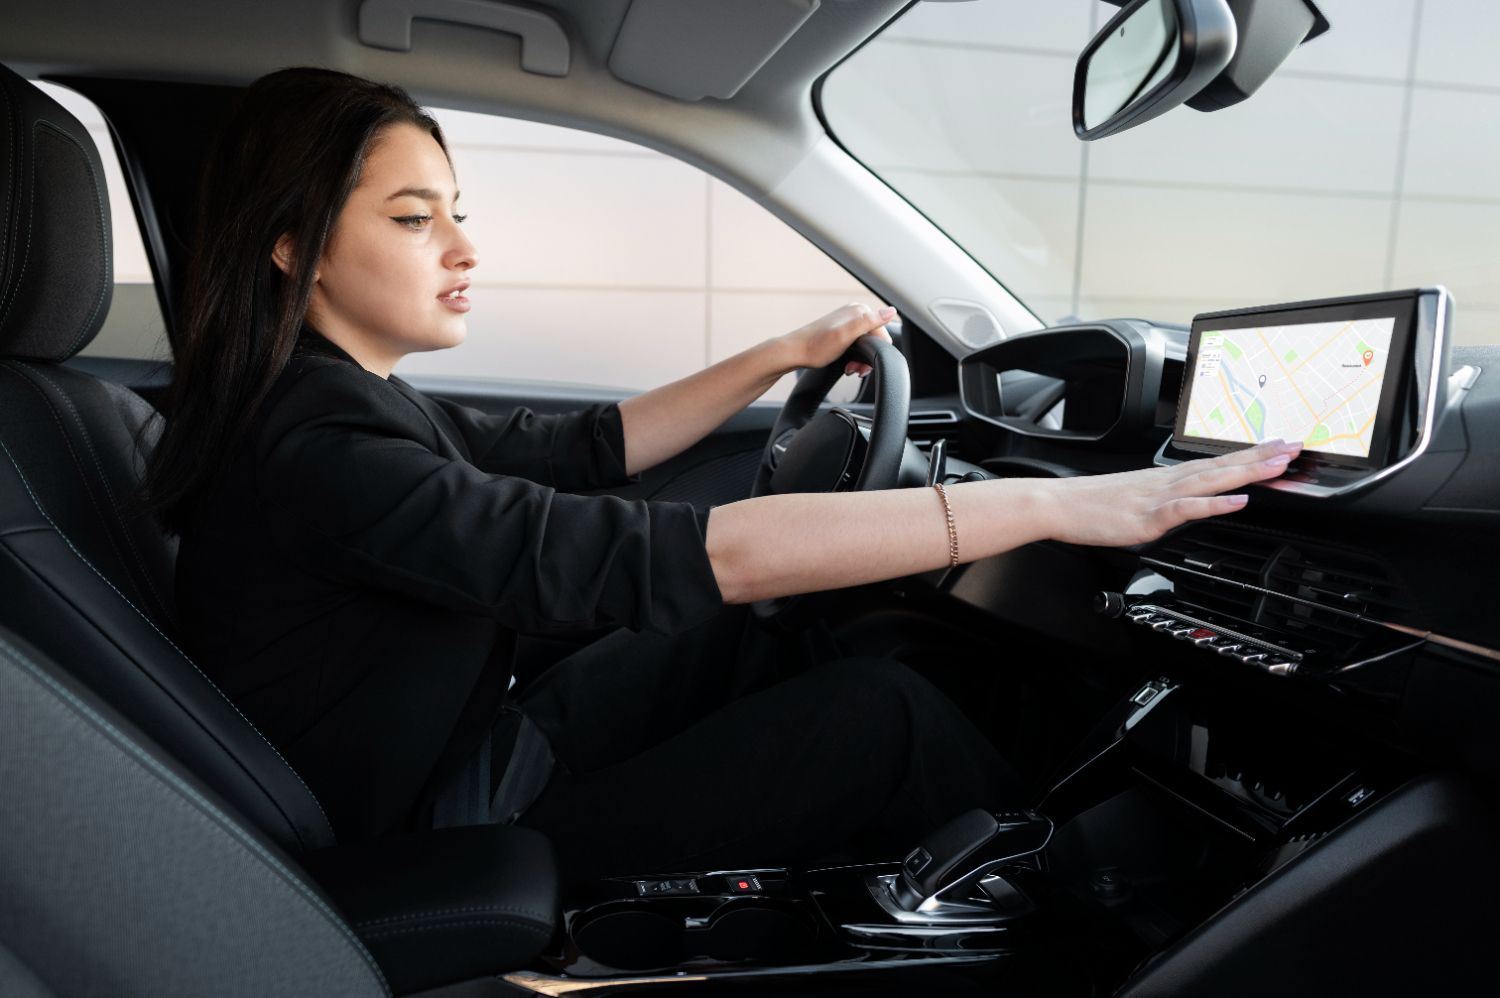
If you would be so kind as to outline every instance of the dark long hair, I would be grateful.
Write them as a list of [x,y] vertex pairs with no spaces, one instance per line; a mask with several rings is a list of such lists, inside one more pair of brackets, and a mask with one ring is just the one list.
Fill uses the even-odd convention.
[[[259,78],[243,92],[216,140],[200,183],[194,239],[178,313],[172,382],[163,405],[168,421],[149,459],[139,500],[170,532],[179,533],[206,492],[219,480],[264,400],[291,357],[308,309],[314,274],[337,217],[360,178],[371,143],[383,128],[405,122],[426,129],[447,152],[440,128],[402,89],[323,68],[288,68]],[[289,274],[273,262],[273,247],[287,233],[294,248]]]

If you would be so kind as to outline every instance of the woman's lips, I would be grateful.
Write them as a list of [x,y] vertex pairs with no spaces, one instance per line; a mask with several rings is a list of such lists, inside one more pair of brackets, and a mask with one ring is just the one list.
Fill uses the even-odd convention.
[[470,310],[471,305],[468,298],[461,294],[454,296],[446,295],[437,297],[444,306],[453,311],[461,313],[465,313]]

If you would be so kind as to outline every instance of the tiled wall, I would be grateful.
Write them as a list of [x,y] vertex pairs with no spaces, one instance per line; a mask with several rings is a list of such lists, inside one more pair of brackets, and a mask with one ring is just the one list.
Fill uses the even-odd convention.
[[1260,92],[1241,105],[1208,115],[1181,108],[1143,126],[1090,144],[1076,141],[1069,116],[1076,53],[1116,9],[1095,0],[982,0],[920,5],[833,74],[824,90],[825,108],[838,138],[967,247],[1044,319],[1141,314],[1184,322],[1201,310],[1443,282],[1456,295],[1458,342],[1500,343],[1500,62],[1493,47],[1500,36],[1500,6],[1488,0],[1317,0],[1334,29],[1297,50]]

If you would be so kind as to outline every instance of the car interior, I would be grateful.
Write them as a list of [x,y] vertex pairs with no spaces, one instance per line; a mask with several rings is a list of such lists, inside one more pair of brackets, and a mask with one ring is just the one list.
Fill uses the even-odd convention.
[[[1487,948],[1499,930],[1500,628],[1483,567],[1500,556],[1500,347],[1456,338],[1464,304],[1440,284],[1204,311],[1187,324],[1129,316],[1048,324],[833,136],[817,96],[829,73],[892,24],[933,0],[262,0],[254,4],[11,0],[0,15],[0,873],[0,993],[8,995],[288,995],[857,994],[1154,995],[1500,993],[1500,971]],[[1009,812],[970,811],[895,854],[799,868],[653,870],[577,883],[535,830],[489,824],[345,843],[297,772],[179,646],[173,594],[175,540],[127,505],[161,425],[170,360],[80,354],[105,324],[115,286],[108,185],[90,130],[37,84],[63,85],[98,106],[123,171],[169,342],[204,153],[235,94],[257,76],[287,65],[325,65],[407,87],[418,101],[555,124],[632,141],[692,165],[751,197],[900,312],[889,345],[863,339],[851,355],[874,367],[852,401],[830,401],[844,363],[802,374],[786,401],[758,401],[685,452],[608,494],[715,506],[770,493],[902,488],[1009,477],[1068,477],[1170,465],[1270,437],[1311,369],[1338,386],[1351,430],[1320,423],[1286,477],[1254,487],[1247,509],[1126,549],[1046,542],[921,576],[755,605],[764,627],[826,628],[849,653],[892,656],[919,671],[958,703],[1023,777],[1029,797]],[[1071,121],[1078,141],[1105,143],[1166,113],[1215,112],[1249,100],[1296,47],[1341,27],[1309,0],[1123,0],[1104,5],[1096,37],[1078,50]],[[561,412],[623,397],[604,388],[475,375],[412,374],[415,387],[487,411]],[[600,635],[535,635],[517,683]]]

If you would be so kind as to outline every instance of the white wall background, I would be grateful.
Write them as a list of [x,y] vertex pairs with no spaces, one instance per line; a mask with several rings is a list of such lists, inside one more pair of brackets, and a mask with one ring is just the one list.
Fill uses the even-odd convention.
[[[849,302],[883,303],[809,242],[741,193],[670,157],[618,140],[547,125],[434,108],[451,147],[470,235],[481,254],[468,295],[473,302],[467,342],[454,349],[408,356],[397,368],[397,374],[428,373],[591,384],[628,389],[646,389],[686,375],[772,336],[790,331]],[[42,86],[87,125],[103,152],[114,226],[116,294],[106,327],[84,354],[167,358],[168,352],[147,258],[105,122],[93,104],[64,88]],[[858,383],[847,378],[832,397],[852,398]],[[790,375],[766,395],[784,399],[793,381]]]
[[1237,106],[1207,115],[1182,107],[1139,128],[1089,144],[1073,137],[1070,114],[1072,75],[1078,51],[1117,9],[1094,0],[982,0],[919,5],[834,73],[824,88],[825,109],[835,133],[851,150],[941,225],[1048,322],[1070,316],[1140,315],[1185,322],[1202,310],[1441,283],[1457,298],[1458,342],[1500,343],[1500,58],[1500,5],[1488,0],[1317,0],[1334,29],[1297,50],[1256,96]]
[[[1135,314],[1185,322],[1201,310],[1435,283],[1447,284],[1458,299],[1458,342],[1500,342],[1500,58],[1500,4],[1487,0],[1318,0],[1335,29],[1300,49],[1249,102],[1210,115],[1181,108],[1140,128],[1088,145],[1074,139],[1068,114],[1076,53],[1115,9],[1096,0],[978,0],[920,5],[831,75],[823,99],[838,137],[970,250],[1044,319]],[[437,111],[449,136],[472,234],[480,249],[467,344],[452,350],[409,357],[397,370],[647,388],[686,374],[856,299],[878,304],[871,294],[795,232],[731,188],[667,156],[618,140],[532,123],[461,112]],[[103,120],[89,103],[61,88],[47,88],[90,127],[104,150],[116,235],[117,294],[110,320],[88,353],[167,357],[149,269]]]
[[[450,350],[408,356],[396,373],[459,373],[648,388],[689,374],[772,336],[790,331],[851,301],[881,304],[871,293],[795,231],[733,188],[671,157],[616,139],[535,123],[464,112],[437,110],[451,149],[469,231],[481,254],[468,295],[474,303],[467,342]],[[784,397],[792,383],[785,379],[769,396]]]

